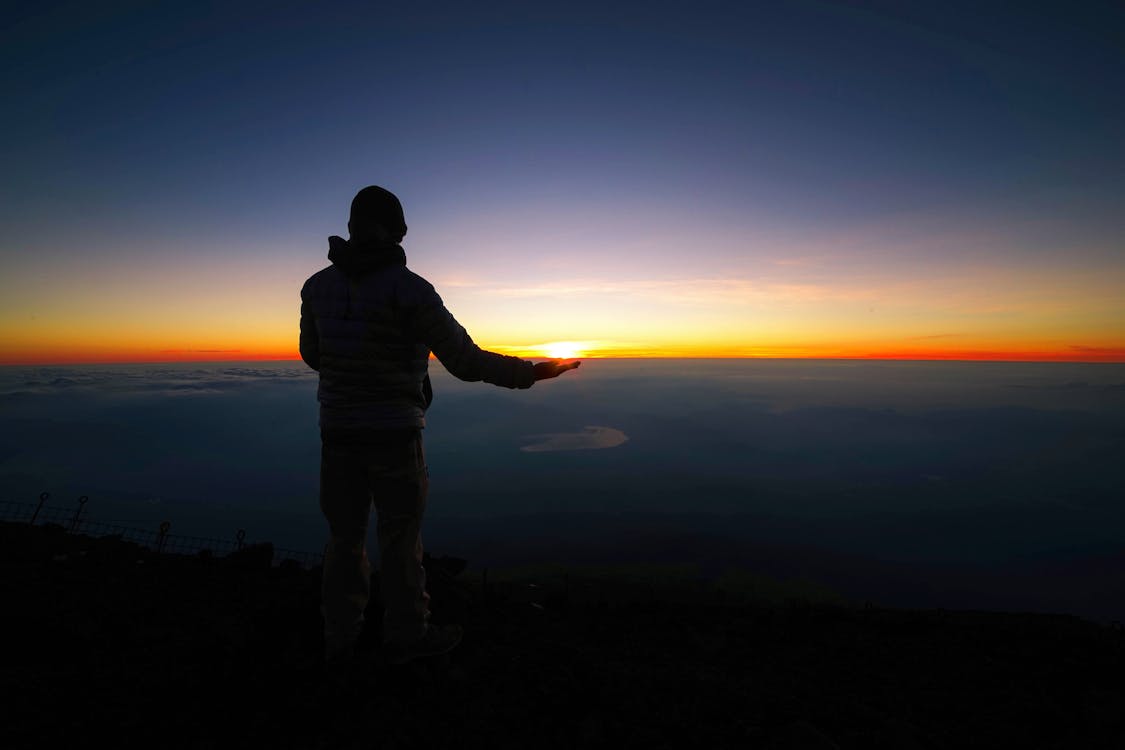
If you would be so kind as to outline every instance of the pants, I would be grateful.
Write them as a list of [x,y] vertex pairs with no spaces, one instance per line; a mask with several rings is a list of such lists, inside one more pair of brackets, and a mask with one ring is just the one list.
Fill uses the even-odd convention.
[[421,435],[419,431],[402,434],[388,433],[388,438],[377,443],[353,444],[323,443],[320,482],[320,506],[329,526],[330,536],[325,556],[322,585],[322,601],[327,655],[331,656],[351,649],[364,625],[364,613],[370,594],[370,566],[366,552],[366,537],[372,503],[377,513],[377,540],[379,551],[380,585],[384,607],[383,642],[407,645],[425,634],[429,613],[420,530],[429,486]]

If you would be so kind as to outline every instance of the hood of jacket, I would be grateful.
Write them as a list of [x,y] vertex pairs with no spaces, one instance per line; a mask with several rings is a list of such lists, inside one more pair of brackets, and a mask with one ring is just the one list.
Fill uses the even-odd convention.
[[400,245],[393,243],[380,244],[369,242],[358,242],[350,241],[338,236],[330,236],[328,259],[347,276],[357,276],[372,272],[393,265],[406,265],[405,252]]

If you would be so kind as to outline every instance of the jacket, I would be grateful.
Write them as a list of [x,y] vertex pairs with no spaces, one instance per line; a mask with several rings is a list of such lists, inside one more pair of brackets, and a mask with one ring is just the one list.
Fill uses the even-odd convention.
[[428,361],[431,351],[451,374],[464,381],[481,381],[509,388],[528,388],[534,383],[533,364],[526,360],[481,350],[450,313],[431,284],[407,268],[404,250],[398,244],[360,244],[331,236],[328,258],[333,264],[310,277],[301,289],[300,352],[302,359],[319,374],[320,430],[325,441],[376,439],[387,431],[422,429],[425,425],[424,414],[432,398],[428,374]]

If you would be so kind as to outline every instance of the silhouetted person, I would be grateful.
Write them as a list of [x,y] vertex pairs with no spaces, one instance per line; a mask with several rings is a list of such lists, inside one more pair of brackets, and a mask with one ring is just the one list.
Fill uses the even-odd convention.
[[385,606],[383,640],[388,660],[397,663],[451,649],[461,640],[460,626],[430,626],[420,531],[429,484],[421,433],[432,394],[427,369],[431,350],[451,374],[465,381],[481,381],[509,388],[524,388],[578,366],[552,361],[537,363],[481,350],[445,307],[431,284],[408,269],[401,242],[407,231],[401,204],[391,192],[373,185],[360,190],[352,202],[348,228],[351,238],[330,237],[328,258],[333,264],[308,278],[301,291],[300,352],[305,362],[319,373],[321,447],[320,504],[331,531],[323,570],[322,597],[327,660],[331,663],[347,662],[364,623],[363,614],[368,600],[370,571],[365,544],[371,506],[376,508],[382,598]]

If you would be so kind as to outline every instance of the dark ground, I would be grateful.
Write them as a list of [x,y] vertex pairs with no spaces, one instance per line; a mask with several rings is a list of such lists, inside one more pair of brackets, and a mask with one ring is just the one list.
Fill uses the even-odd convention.
[[771,605],[723,602],[713,592],[568,580],[566,587],[491,582],[487,591],[444,558],[429,565],[436,620],[464,624],[465,642],[451,654],[396,668],[378,662],[377,610],[370,615],[366,660],[344,687],[327,680],[319,663],[318,570],[268,566],[269,550],[223,559],[158,555],[118,540],[67,535],[61,528],[0,523],[7,636],[4,662],[3,747],[73,747],[103,740],[115,746],[358,748],[552,747],[925,748],[1125,748],[1125,636],[1120,629],[1055,615],[896,610],[788,603]]

